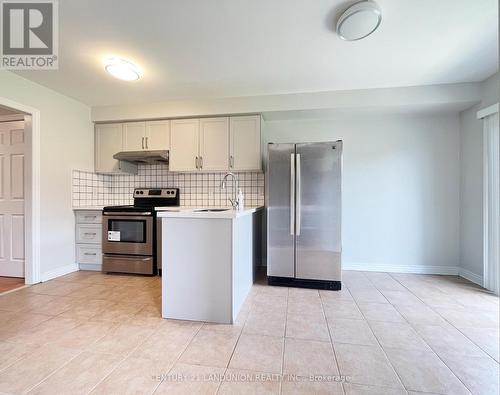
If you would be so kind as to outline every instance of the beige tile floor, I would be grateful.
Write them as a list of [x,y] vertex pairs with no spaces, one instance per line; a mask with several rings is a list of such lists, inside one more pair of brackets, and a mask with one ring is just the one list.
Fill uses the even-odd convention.
[[156,278],[111,275],[89,272],[78,272],[48,282],[0,296],[0,393],[7,394],[216,394],[384,394],[497,394],[499,363],[499,299],[463,279],[447,276],[351,272],[344,272],[344,288],[339,292],[270,287],[261,282],[255,283],[235,326],[165,320],[160,318],[160,279]]

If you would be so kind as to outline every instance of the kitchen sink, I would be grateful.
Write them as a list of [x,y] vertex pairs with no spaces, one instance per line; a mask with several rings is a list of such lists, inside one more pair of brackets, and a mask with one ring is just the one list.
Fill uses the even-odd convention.
[[210,208],[206,209],[203,209],[195,210],[195,212],[219,212],[228,211],[231,209],[227,208]]

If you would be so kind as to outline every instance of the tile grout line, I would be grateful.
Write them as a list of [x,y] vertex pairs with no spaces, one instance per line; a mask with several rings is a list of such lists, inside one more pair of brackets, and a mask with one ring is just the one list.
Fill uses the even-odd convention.
[[[234,348],[228,363],[226,371],[226,373],[229,368],[229,365],[235,350],[240,338],[244,331],[244,328],[252,311],[252,307],[254,304],[254,300],[253,302],[254,295],[247,295],[247,298],[250,297],[251,303],[249,309],[250,309],[248,314],[245,319],[245,321],[242,326],[241,329],[237,342]],[[258,334],[247,333],[250,335],[256,335]],[[220,389],[220,385],[217,391],[217,393],[218,393]],[[241,369],[244,370],[251,371],[254,372],[251,370],[245,369]],[[288,302],[288,292],[287,294],[287,304]],[[264,336],[266,335],[259,334],[257,335]],[[279,392],[280,394],[281,388],[281,383]],[[286,317],[285,319],[285,326],[286,324]],[[276,337],[274,336],[268,336],[271,337]],[[282,368],[281,366],[281,370],[282,372]],[[259,293],[260,295],[260,290]]]
[[[405,316],[401,314],[410,327],[416,332],[419,337],[424,343],[428,345],[432,352],[444,365],[467,390],[472,394],[473,394],[472,390],[466,385],[434,350],[418,333],[415,329],[413,325],[407,320]],[[444,320],[454,327],[456,327],[443,317],[430,306],[425,303],[420,297],[411,291],[411,290],[398,280],[393,277],[390,273],[387,274],[392,278],[400,284],[406,289],[413,295],[417,298],[426,306],[430,308],[430,309]],[[397,311],[397,307],[396,308]]]
[[[495,363],[500,364],[493,357],[472,339],[471,339],[456,326],[443,316],[430,305],[426,303],[408,287],[395,278],[389,273],[387,273],[389,276],[399,283],[413,295],[421,301],[424,305],[430,309],[447,323],[454,328],[459,332],[468,340],[485,353],[485,355],[491,358]],[[442,362],[449,368],[447,369],[453,370],[443,361]],[[483,329],[487,329],[489,328],[478,327],[476,328]],[[413,329],[414,325],[413,326],[410,322],[408,322]],[[439,288],[433,287],[442,292]],[[443,292],[448,296],[450,295]],[[465,309],[468,306],[464,306]],[[398,308],[395,306],[396,310]],[[428,326],[433,326],[432,324]],[[433,348],[430,345],[428,346]],[[475,328],[477,327],[472,327]]]
[[[87,394],[90,394],[97,386],[103,382],[129,357],[143,344],[159,330],[159,326],[154,330],[144,339],[123,356],[112,370],[100,380],[89,390]],[[92,344],[96,343],[107,335],[106,333],[105,335],[100,338],[98,338],[100,339]],[[122,325],[122,323],[118,323],[118,326]],[[158,386],[161,384],[161,380],[158,385]],[[115,355],[117,354],[113,354],[111,355]],[[156,389],[157,387],[155,387],[155,391]]]
[[279,385],[279,394],[282,395],[283,388],[284,366],[285,349],[286,345],[286,334],[287,330],[288,314],[288,308],[290,292],[290,288],[288,287],[287,287],[286,297],[285,314],[283,338],[282,343],[283,345],[281,359],[281,367],[280,365],[281,379]]
[[40,385],[44,382],[49,378],[56,374],[57,372],[61,370],[85,351],[81,349],[81,351],[71,358],[58,368],[56,369],[51,373],[36,384],[30,387],[25,391],[22,393],[27,393],[31,391]]
[[[166,374],[167,375],[171,372],[175,365],[179,360],[183,353],[184,353],[203,326],[204,322],[196,331],[191,338],[182,351],[183,352],[180,352],[178,356],[172,364],[172,366],[168,370]],[[151,395],[153,395],[158,389],[160,385],[164,382],[165,378],[164,376],[152,392]]]
[[[248,315],[244,323],[239,332],[238,337],[233,348],[230,356],[227,362],[226,366],[224,370],[223,377],[224,378],[229,368],[229,365],[233,356],[240,339],[241,336],[243,332],[243,328],[245,324],[248,317]],[[219,381],[219,383],[215,392],[215,395],[217,395],[222,385],[222,381]]]
[[[326,315],[324,308],[323,297],[322,297],[320,292],[318,292],[322,309],[323,317],[325,321],[326,327],[330,341],[330,342],[334,356],[334,359],[337,366],[337,369],[339,373],[339,375],[343,375],[342,374],[338,360],[337,353],[335,349],[333,340],[331,334],[330,329]],[[345,393],[344,383],[341,383],[342,394],[344,394],[345,395],[346,391]]]
[[[359,305],[357,301],[353,296],[354,303],[355,303],[358,309],[361,313],[365,319],[366,322],[375,340],[376,340],[379,347],[382,351],[386,359],[393,371],[397,377],[401,385],[406,392],[409,393],[409,391],[403,382],[400,376],[393,365],[388,356],[385,350],[382,345],[381,345],[379,340],[374,333],[365,316],[363,312],[359,307]],[[367,276],[363,273],[363,276],[366,277],[369,282],[370,283],[376,288]],[[377,289],[382,295],[385,299],[385,295],[384,295]],[[389,300],[388,303],[390,304]]]

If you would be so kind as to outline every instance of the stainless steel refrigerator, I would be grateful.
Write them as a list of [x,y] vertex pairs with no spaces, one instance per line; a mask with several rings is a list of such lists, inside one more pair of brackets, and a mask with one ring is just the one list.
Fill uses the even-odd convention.
[[267,272],[269,284],[324,289],[333,289],[337,290],[341,288],[341,201],[342,179],[342,141],[335,142],[288,144],[279,144],[269,143],[268,148],[267,185]]

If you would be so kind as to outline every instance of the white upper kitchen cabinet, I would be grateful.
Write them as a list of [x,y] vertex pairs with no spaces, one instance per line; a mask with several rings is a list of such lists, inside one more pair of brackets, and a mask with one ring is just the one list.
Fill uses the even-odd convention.
[[205,171],[227,171],[229,168],[229,118],[225,117],[219,117],[215,118],[204,118],[200,119],[199,162],[199,169]]
[[230,117],[230,169],[233,171],[245,171],[256,170],[260,171],[262,169],[261,162],[261,146],[260,115],[254,115],[250,116],[240,116]]
[[199,133],[200,123],[199,119],[180,119],[171,121],[171,127],[169,165],[169,171],[197,171],[199,167]]
[[145,146],[147,150],[170,150],[170,120],[161,120],[159,121],[150,121],[146,122]]
[[98,173],[120,173],[124,172],[133,173],[137,172],[137,166],[129,163],[119,161],[113,158],[113,155],[123,150],[123,125],[118,123],[116,124],[99,124],[95,126],[95,171]]
[[121,151],[123,147],[122,132],[122,124],[104,124],[95,126],[95,171],[99,173],[108,173],[119,172],[119,161],[114,159],[113,155]]
[[146,135],[146,122],[129,122],[123,124],[123,151],[140,151],[146,149],[145,143]]
[[160,121],[134,122],[128,122],[123,124],[123,151],[129,151],[156,150],[168,150],[170,146],[170,121],[166,120]]

